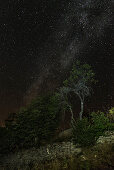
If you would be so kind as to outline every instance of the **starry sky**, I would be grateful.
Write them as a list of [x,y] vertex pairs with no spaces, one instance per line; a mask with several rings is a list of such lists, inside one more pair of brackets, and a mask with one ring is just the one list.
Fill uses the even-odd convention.
[[[0,3],[0,102],[0,118],[1,120],[5,119],[10,112],[15,112],[23,105],[30,102],[32,98],[36,97],[41,90],[45,92],[48,90],[54,89],[61,84],[62,80],[67,76],[67,73],[73,62],[77,59],[84,61],[86,61],[92,65],[96,72],[99,80],[98,89],[99,96],[102,102],[106,102],[109,101],[109,106],[113,100],[113,70],[114,66],[113,57],[112,36],[113,32],[112,17],[112,0],[87,0],[83,1],[79,0],[40,0],[33,0],[29,2],[28,0],[1,0]],[[95,100],[99,99],[97,95]],[[100,90],[102,86],[104,90]]]

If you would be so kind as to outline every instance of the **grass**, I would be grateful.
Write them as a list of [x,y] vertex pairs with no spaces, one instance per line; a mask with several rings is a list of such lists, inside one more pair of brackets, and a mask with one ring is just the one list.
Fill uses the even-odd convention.
[[113,170],[114,168],[114,164],[113,162],[114,158],[114,154],[113,152],[114,148],[114,144],[111,144],[106,143],[102,144],[98,144],[93,147],[87,148],[83,148],[83,151],[79,156],[71,155],[68,157],[64,157],[60,159],[58,158],[54,158],[53,160],[49,161],[39,162],[41,163],[33,162],[29,162],[29,164],[27,165],[22,164],[20,168],[17,163],[14,168],[13,165],[10,167],[6,166],[8,167],[1,168],[1,170],[22,170]]
[[114,161],[114,155],[113,151],[114,149],[114,145],[112,144],[108,144],[106,143],[102,145],[98,145],[90,148],[84,148],[83,150],[83,154],[76,157],[75,155],[70,156],[69,158],[65,157],[62,159],[61,160],[57,159],[50,162],[46,162],[43,164],[36,165],[32,170],[113,170],[114,166],[113,159]]

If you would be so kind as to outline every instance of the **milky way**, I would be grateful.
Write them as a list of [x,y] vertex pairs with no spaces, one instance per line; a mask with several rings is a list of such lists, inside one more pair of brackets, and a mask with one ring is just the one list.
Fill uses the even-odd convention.
[[[98,79],[103,81],[99,82],[99,86],[103,83],[107,85],[106,91],[109,88],[110,84],[107,83],[108,79],[106,77],[110,76],[110,80],[113,81],[112,71],[113,69],[112,60],[112,11],[113,1],[109,0],[86,0],[88,1],[74,0],[65,1],[57,0],[42,1],[34,0],[30,2],[26,0],[10,1],[12,0],[7,1],[1,0],[0,5],[0,100],[1,98],[0,109],[1,118],[5,118],[9,112],[15,112],[22,105],[31,101],[31,99],[38,95],[40,91],[45,91],[54,89],[60,85],[63,79],[67,76],[67,72],[75,60],[78,59],[91,63],[98,74]],[[108,96],[112,92],[109,91]],[[111,85],[110,90],[113,90]],[[101,77],[104,73],[105,76]],[[107,97],[105,93],[105,98]]]

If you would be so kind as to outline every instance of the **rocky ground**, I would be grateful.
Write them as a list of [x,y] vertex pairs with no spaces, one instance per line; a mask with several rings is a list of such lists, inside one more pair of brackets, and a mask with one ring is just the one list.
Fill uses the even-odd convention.
[[[37,163],[37,164],[40,163],[47,161],[50,161],[58,159],[63,159],[64,157],[68,157],[72,155],[79,156],[83,159],[84,158],[85,160],[85,156],[83,152],[83,149],[77,145],[78,146],[72,145],[74,144],[70,141],[66,141],[68,142],[60,142],[51,144],[44,146],[43,146],[39,148],[38,149],[34,148],[28,150],[24,150],[17,153],[8,155],[3,158],[4,157],[2,157],[0,162],[1,166],[0,168],[5,170],[6,169],[10,169],[12,170],[17,168],[17,167],[24,170],[25,168],[23,167],[29,167],[34,164]],[[106,143],[110,144],[114,144],[114,132],[109,132],[111,133],[106,133],[106,136],[102,136],[98,139],[97,144],[97,145]]]

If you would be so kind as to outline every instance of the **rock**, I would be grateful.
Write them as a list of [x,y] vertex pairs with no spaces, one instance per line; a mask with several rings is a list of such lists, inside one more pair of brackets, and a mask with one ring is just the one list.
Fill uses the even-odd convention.
[[109,131],[105,132],[105,136],[100,136],[98,140],[97,139],[97,144],[101,144],[100,143],[102,144],[106,142],[109,143],[114,143],[114,132],[107,132]]
[[7,165],[7,163],[10,167],[10,165],[14,167],[25,165],[26,166],[32,162],[38,162],[36,163],[44,161],[51,160],[58,158],[62,158],[66,156],[70,156],[74,154],[77,155],[81,153],[82,151],[82,149],[80,148],[76,148],[75,145],[74,146],[72,142],[62,142],[60,143],[56,143],[49,145],[43,146],[37,149],[31,149],[23,151],[13,154],[10,155],[5,157],[5,159],[3,161],[3,165]]
[[55,139],[55,141],[64,141],[68,140],[72,138],[72,128],[65,130],[58,134],[58,135]]
[[[1,166],[5,167],[8,165],[9,167],[13,167],[15,168],[23,166],[28,166],[31,162],[34,163],[38,163],[36,164],[43,162],[53,160],[57,158],[57,159],[61,159],[65,157],[68,157],[74,155],[83,155],[83,150],[77,145],[76,147],[72,142],[68,141],[67,142],[63,141],[65,142],[60,142],[46,145],[41,147],[37,149],[33,148],[26,150],[21,151],[17,153],[11,154],[7,156],[4,157],[2,161],[1,159]],[[104,136],[99,137],[97,143],[101,143],[101,144],[106,142],[110,143],[114,143],[114,132],[106,132]],[[72,130],[68,130],[64,133],[64,132],[59,136],[62,136],[62,134],[69,134],[71,131]],[[82,159],[84,160],[86,159],[85,155],[84,157],[82,156]]]

